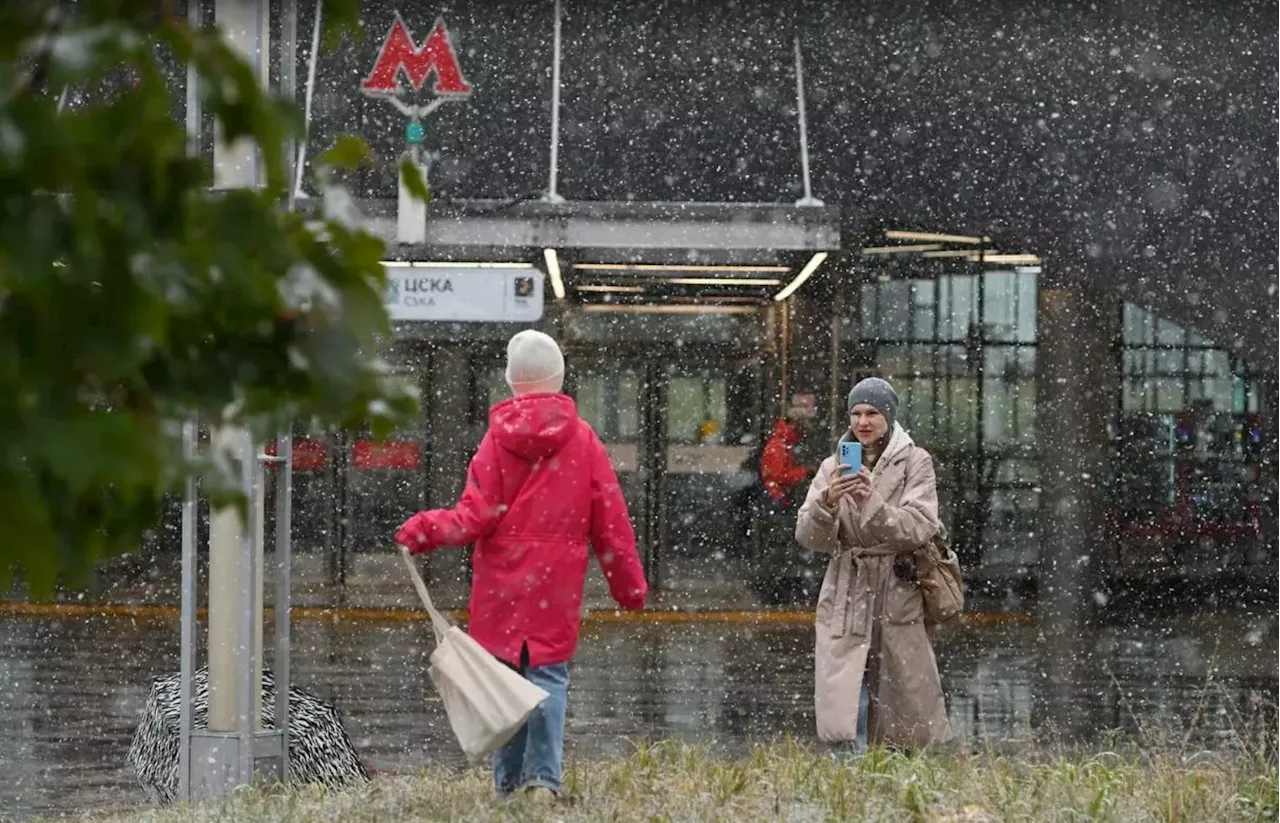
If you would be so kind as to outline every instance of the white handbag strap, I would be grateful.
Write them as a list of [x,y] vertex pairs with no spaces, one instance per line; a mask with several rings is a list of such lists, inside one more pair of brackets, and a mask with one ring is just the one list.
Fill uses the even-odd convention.
[[403,546],[399,546],[399,551],[403,561],[408,569],[415,588],[423,604],[428,612],[438,641],[445,636],[451,625],[447,618],[434,606],[424,582],[408,549]]

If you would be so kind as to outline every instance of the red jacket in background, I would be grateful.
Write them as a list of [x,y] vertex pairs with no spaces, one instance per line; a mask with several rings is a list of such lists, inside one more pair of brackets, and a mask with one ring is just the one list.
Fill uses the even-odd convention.
[[635,536],[617,478],[605,448],[589,425],[579,418],[573,399],[561,394],[525,394],[500,403],[491,408],[489,428],[469,466],[465,491],[455,508],[426,511],[413,516],[399,530],[395,539],[415,553],[474,544],[469,633],[488,651],[508,663],[520,665],[522,648],[526,643],[531,667],[567,662],[573,657],[577,642],[590,541],[615,600],[624,609],[643,609],[648,588],[636,549]]
[[778,502],[786,502],[792,487],[809,479],[809,469],[797,464],[794,454],[795,447],[801,440],[803,430],[783,419],[779,419],[767,440],[761,456],[760,473],[761,480],[766,491],[772,499]]

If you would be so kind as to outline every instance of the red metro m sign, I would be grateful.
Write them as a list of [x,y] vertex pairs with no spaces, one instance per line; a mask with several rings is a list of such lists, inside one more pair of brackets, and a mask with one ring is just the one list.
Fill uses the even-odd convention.
[[[416,244],[426,241],[425,202],[415,195],[405,177],[405,170],[411,166],[417,169],[420,185],[425,183],[429,159],[423,163],[422,149],[426,133],[422,120],[446,102],[466,99],[472,90],[462,73],[449,33],[442,18],[438,18],[421,47],[417,46],[401,15],[397,11],[392,25],[383,41],[373,69],[360,85],[364,93],[385,100],[408,119],[405,129],[406,151],[398,163],[399,173],[396,235],[398,242]],[[402,99],[401,75],[408,81],[410,92],[420,92],[430,76],[435,75],[434,98],[424,103],[409,103]]]
[[422,46],[415,45],[410,31],[397,11],[392,25],[383,42],[373,69],[361,84],[361,90],[367,94],[396,96],[401,92],[400,75],[404,75],[413,91],[420,91],[430,75],[435,74],[434,94],[438,97],[460,98],[469,96],[472,90],[463,75],[446,26],[442,18],[438,18]]

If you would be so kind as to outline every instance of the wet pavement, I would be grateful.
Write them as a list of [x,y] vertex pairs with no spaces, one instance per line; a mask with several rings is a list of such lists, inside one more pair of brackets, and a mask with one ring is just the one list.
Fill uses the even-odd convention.
[[[81,617],[58,619],[0,616],[0,774],[0,819],[16,820],[145,805],[144,795],[123,763],[151,678],[177,669],[178,626],[168,618]],[[580,758],[627,752],[633,740],[672,737],[706,742],[728,753],[787,734],[808,740],[812,734],[812,628],[802,625],[604,623],[588,627],[572,670],[567,755]],[[1186,717],[1196,716],[1196,743],[1218,745],[1263,705],[1273,721],[1277,686],[1277,630],[1275,616],[1147,619],[1141,626],[1104,628],[1091,637],[1097,660],[1070,701],[1093,729],[1181,729]],[[425,671],[433,641],[423,623],[298,621],[292,659],[295,684],[335,703],[367,765],[377,772],[411,772],[430,761],[461,765],[460,755]],[[936,643],[954,730],[966,740],[1025,740],[1044,718],[1037,707],[1044,648],[1035,625],[1007,623],[995,627],[945,626]]]

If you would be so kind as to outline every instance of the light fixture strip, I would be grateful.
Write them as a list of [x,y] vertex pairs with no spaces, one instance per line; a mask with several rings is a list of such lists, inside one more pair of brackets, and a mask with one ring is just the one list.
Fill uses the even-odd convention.
[[945,250],[925,252],[921,255],[926,258],[968,258],[976,256],[978,254],[970,249],[950,250]]
[[807,281],[828,256],[826,250],[815,253],[791,282],[774,296],[775,301],[780,302],[787,299]]
[[770,265],[717,265],[707,264],[703,265],[689,264],[624,264],[602,263],[575,263],[573,267],[580,270],[638,272],[698,272],[707,273],[724,272],[747,273],[784,273],[789,271],[789,267]]
[[900,253],[914,253],[941,250],[944,246],[936,244],[915,244],[891,246],[865,247],[861,250],[861,254],[866,255],[882,255]]
[[667,284],[693,286],[746,286],[769,287],[781,285],[782,281],[778,279],[725,278],[670,278],[658,281]]
[[647,290],[641,286],[598,284],[585,284],[583,285],[575,285],[575,290],[580,292],[601,293],[629,293],[634,294],[643,293]]
[[670,305],[623,305],[589,304],[581,307],[582,312],[593,313],[645,314],[748,314],[760,311],[759,306],[737,306],[682,304]]
[[972,254],[970,259],[975,262],[1000,263],[1013,264],[1036,265],[1040,262],[1040,258],[1036,255],[1030,254],[990,254],[982,255]]
[[557,300],[563,300],[565,297],[565,287],[562,277],[561,270],[556,250],[551,248],[544,248],[544,257],[553,292]]
[[892,240],[906,240],[924,242],[945,243],[980,244],[989,240],[989,238],[982,237],[922,232],[894,230],[886,230],[885,237]]

